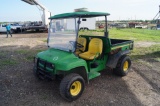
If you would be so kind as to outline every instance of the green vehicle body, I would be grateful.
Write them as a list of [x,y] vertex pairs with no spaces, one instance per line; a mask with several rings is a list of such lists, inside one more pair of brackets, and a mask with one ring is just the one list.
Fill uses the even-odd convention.
[[[94,12],[73,12],[71,13],[67,13],[56,15],[49,18],[51,19],[47,43],[49,48],[45,51],[43,51],[37,54],[34,59],[34,73],[38,78],[43,79],[47,78],[48,79],[61,79],[60,88],[60,95],[65,99],[69,101],[73,101],[79,98],[82,94],[84,90],[85,86],[85,82],[88,83],[92,79],[100,76],[100,71],[104,70],[109,68],[114,70],[115,74],[122,76],[126,76],[131,65],[131,61],[128,55],[133,48],[133,40],[111,39],[108,36],[107,26],[105,28],[104,36],[82,35],[79,34],[80,25],[82,25],[81,22],[86,20],[86,19],[101,16],[105,16],[105,24],[107,25],[107,17],[110,13]],[[76,51],[80,47],[79,39],[81,38],[85,39],[86,47],[82,54],[77,54]],[[67,28],[64,23],[67,22],[76,26],[72,27],[76,29],[70,31],[68,26]],[[70,18],[73,18],[73,23],[71,22]],[[60,26],[60,22],[63,23],[63,26]],[[65,18],[68,18],[64,21],[61,21]],[[82,44],[81,47],[85,47]],[[83,21],[83,18],[87,18],[85,19]],[[87,55],[86,53],[91,53]]]
[[[38,59],[37,66],[39,66],[38,68],[41,69],[43,71],[42,73],[44,77],[49,77],[54,79],[55,77],[60,75],[64,76],[71,73],[77,73],[81,75],[85,80],[87,82],[89,82],[89,80],[95,78],[101,74],[99,72],[105,69],[107,68],[105,67],[116,68],[117,63],[121,56],[130,53],[130,49],[131,51],[133,48],[133,41],[127,40],[110,39],[105,36],[95,36],[81,35],[79,36],[84,37],[87,39],[87,43],[89,43],[89,41],[90,37],[94,38],[98,38],[102,39],[103,43],[103,50],[102,54],[99,58],[95,59],[92,61],[87,61],[77,56],[73,53],[55,49],[53,48],[49,48],[48,50],[38,53],[36,57]],[[51,64],[52,64],[54,68],[50,68]],[[112,40],[114,43],[116,44],[112,44]],[[48,65],[46,64],[47,62],[48,64]],[[37,67],[34,68],[38,69],[37,68]]]

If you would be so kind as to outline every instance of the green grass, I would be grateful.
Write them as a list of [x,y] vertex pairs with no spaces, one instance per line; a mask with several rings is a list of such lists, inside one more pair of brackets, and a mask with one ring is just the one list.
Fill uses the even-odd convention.
[[6,56],[5,55],[5,53],[1,52],[0,53],[0,57]]
[[142,59],[146,59],[151,58],[157,60],[157,61],[160,60],[160,44],[155,44],[157,45],[153,45],[149,47],[144,47],[134,48],[134,49],[131,53],[131,57],[133,60]]
[[[137,41],[158,42],[160,42],[160,30],[156,30],[142,29],[118,29],[112,28],[114,29],[109,29],[109,36],[110,38],[123,39],[127,39]],[[92,31],[80,31],[79,35],[98,35],[103,36],[104,34],[104,30],[94,30]]]
[[24,56],[24,58],[22,58],[26,61],[30,61],[33,60],[34,56],[38,53],[44,50],[40,49],[36,49],[36,50],[29,49],[31,50],[22,49],[20,50],[16,50],[15,52],[20,54]]
[[20,50],[15,50],[14,53],[15,53],[13,57],[10,57],[10,59],[7,57],[13,55],[9,53],[11,51],[1,51],[0,54],[0,60],[1,58],[0,63],[0,69],[1,69],[6,66],[9,67],[9,66],[18,65],[19,61],[27,62],[32,61],[33,61],[34,56],[39,52],[44,51],[40,49],[30,50],[32,49],[18,49]]
[[47,39],[41,41],[46,42],[47,42]]
[[160,58],[155,58],[156,61],[160,62]]
[[17,64],[17,61],[12,59],[13,60],[1,60],[0,63],[1,68],[2,66],[13,65]]
[[7,54],[5,51],[1,51],[0,54],[0,68],[1,68],[5,66],[10,66],[14,65],[18,63],[14,58],[10,57],[10,59],[7,57],[10,56],[7,51]]
[[31,50],[27,49],[22,49],[14,51],[21,54],[35,54],[33,53],[44,51],[41,49],[33,49],[35,50],[29,49]]
[[114,29],[110,29],[109,32],[111,38],[124,39],[128,39],[136,41],[143,41],[156,42],[160,42],[160,30],[156,30],[140,29],[119,29],[121,30]]
[[39,49],[35,51],[36,53],[44,51],[44,49]]
[[19,50],[16,50],[17,53],[24,54],[28,53],[30,51],[23,49]]

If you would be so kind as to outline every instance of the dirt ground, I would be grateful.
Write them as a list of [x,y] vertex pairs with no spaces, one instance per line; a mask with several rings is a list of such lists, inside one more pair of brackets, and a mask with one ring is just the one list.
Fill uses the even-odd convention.
[[[32,71],[33,67],[33,56],[41,50],[46,50],[47,48],[46,41],[47,33],[32,33],[28,34],[13,34],[13,37],[6,38],[6,34],[0,34],[0,63],[4,63],[0,65],[0,106],[160,106],[160,61],[152,60],[151,58],[145,59],[140,59],[137,61],[132,61],[132,66],[130,71],[128,75],[122,78],[117,76],[112,73],[112,70],[107,69],[102,72],[100,76],[90,81],[90,83],[86,85],[85,90],[81,97],[77,100],[72,102],[67,102],[60,96],[59,91],[59,82],[53,81],[39,80],[34,76]],[[151,42],[148,46],[152,45]]]

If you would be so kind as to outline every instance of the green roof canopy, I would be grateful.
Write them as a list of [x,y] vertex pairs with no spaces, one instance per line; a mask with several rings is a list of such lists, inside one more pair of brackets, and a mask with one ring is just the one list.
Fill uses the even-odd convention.
[[102,16],[106,16],[111,15],[109,13],[99,12],[73,12],[69,13],[65,13],[56,15],[50,17],[49,19],[56,19],[69,18],[78,18],[79,17],[84,18],[95,17]]

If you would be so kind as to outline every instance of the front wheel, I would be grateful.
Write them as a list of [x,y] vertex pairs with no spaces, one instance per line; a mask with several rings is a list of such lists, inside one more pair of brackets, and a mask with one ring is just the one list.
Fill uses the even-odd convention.
[[85,86],[84,80],[80,75],[73,73],[70,74],[63,78],[60,84],[60,93],[63,98],[69,101],[73,101],[79,98],[82,94],[84,90]]
[[122,56],[118,62],[118,63],[115,69],[114,70],[115,74],[119,75],[120,76],[126,76],[127,75],[129,70],[131,66],[131,61],[129,56],[123,55],[125,56]]

